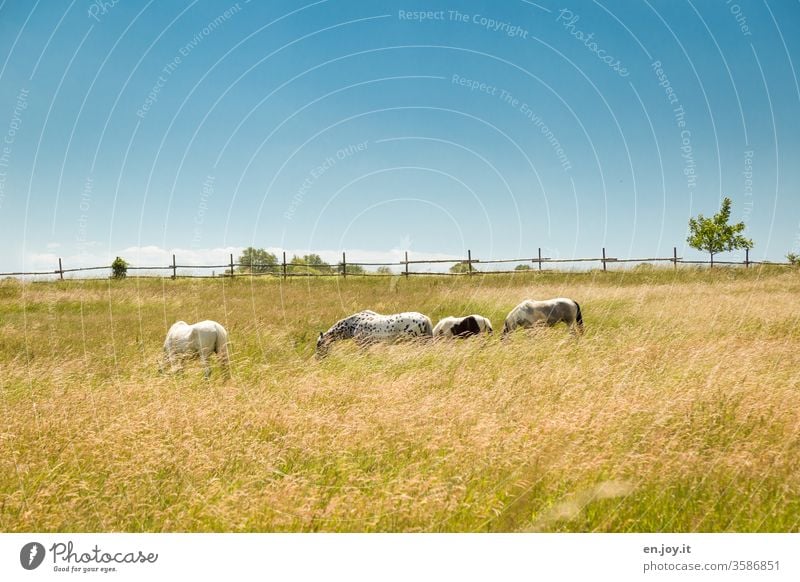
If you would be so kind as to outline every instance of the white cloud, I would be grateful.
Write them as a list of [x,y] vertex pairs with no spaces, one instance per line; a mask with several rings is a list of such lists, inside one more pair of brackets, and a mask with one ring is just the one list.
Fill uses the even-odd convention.
[[[46,252],[42,253],[31,253],[26,259],[25,265],[22,267],[17,266],[17,267],[9,270],[15,271],[36,272],[54,272],[58,267],[58,255],[50,252]],[[5,268],[1,270],[5,271]]]
[[167,249],[152,245],[148,246],[134,246],[125,248],[117,252],[115,256],[120,256],[127,260],[130,264],[138,266],[167,266],[172,264],[172,256],[175,255],[177,264],[186,265],[209,265],[228,264],[232,253],[235,260],[242,251],[244,247],[226,247],[207,249],[185,249],[179,248]]

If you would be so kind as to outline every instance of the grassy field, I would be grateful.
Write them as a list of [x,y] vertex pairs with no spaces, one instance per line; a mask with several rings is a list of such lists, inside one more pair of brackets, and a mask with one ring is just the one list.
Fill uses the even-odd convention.
[[[717,269],[501,276],[319,279],[145,280],[31,283],[0,281],[0,531],[636,531],[799,531],[800,521],[800,275],[797,270]],[[374,346],[362,352],[349,342],[337,343],[325,361],[313,357],[316,335],[342,316],[367,308],[382,312],[417,310],[437,318],[474,312],[489,316],[498,331],[507,312],[522,299],[561,296],[576,298],[583,311],[587,334],[576,340],[564,327],[452,342]],[[157,363],[166,328],[176,320],[196,321],[215,318],[228,328],[232,344],[232,379],[225,381],[218,368],[206,382],[199,364],[176,376],[159,375]]]

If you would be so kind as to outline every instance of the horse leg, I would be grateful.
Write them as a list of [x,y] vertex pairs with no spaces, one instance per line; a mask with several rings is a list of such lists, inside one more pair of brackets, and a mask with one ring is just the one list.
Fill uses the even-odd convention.
[[367,333],[353,333],[353,339],[356,344],[359,348],[363,349],[367,347],[373,342]]
[[168,360],[168,354],[166,349],[163,349],[158,361],[159,369],[159,374],[163,375],[166,371]]
[[211,374],[211,370],[208,356],[210,355],[206,351],[201,349],[199,354],[202,365],[204,369],[204,373],[205,379],[209,379]]
[[227,379],[231,377],[229,356],[227,344],[223,347],[216,353],[223,371],[224,377]]

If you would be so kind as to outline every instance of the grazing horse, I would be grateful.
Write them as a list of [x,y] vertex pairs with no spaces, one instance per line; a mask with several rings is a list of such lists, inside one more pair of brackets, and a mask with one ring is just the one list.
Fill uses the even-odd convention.
[[466,337],[479,334],[483,332],[491,334],[493,330],[490,320],[482,316],[475,314],[463,317],[446,317],[440,320],[434,328],[433,333],[433,337]]
[[182,321],[178,321],[170,327],[163,346],[164,356],[162,363],[162,370],[168,361],[172,371],[181,370],[184,359],[199,358],[204,366],[206,379],[210,376],[211,371],[208,361],[210,355],[215,352],[227,375],[229,372],[228,336],[224,327],[215,321],[207,320],[190,325]]
[[503,330],[504,336],[518,327],[528,327],[545,325],[553,326],[560,322],[564,322],[574,332],[583,333],[584,326],[580,307],[578,303],[571,299],[565,298],[556,298],[542,301],[525,300],[513,309],[506,318]]
[[432,335],[432,325],[430,319],[421,313],[413,312],[406,312],[389,315],[382,315],[373,311],[365,310],[338,321],[324,333],[320,332],[316,346],[316,353],[319,358],[326,355],[332,342],[339,340],[352,338],[361,346],[380,341],[392,341],[417,337],[428,337]]

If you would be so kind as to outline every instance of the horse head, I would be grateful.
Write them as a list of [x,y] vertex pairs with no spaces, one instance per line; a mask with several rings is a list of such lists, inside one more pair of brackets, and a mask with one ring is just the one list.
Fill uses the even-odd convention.
[[329,344],[330,342],[326,340],[325,335],[321,330],[316,343],[316,357],[319,359],[323,358],[327,355],[329,348]]

